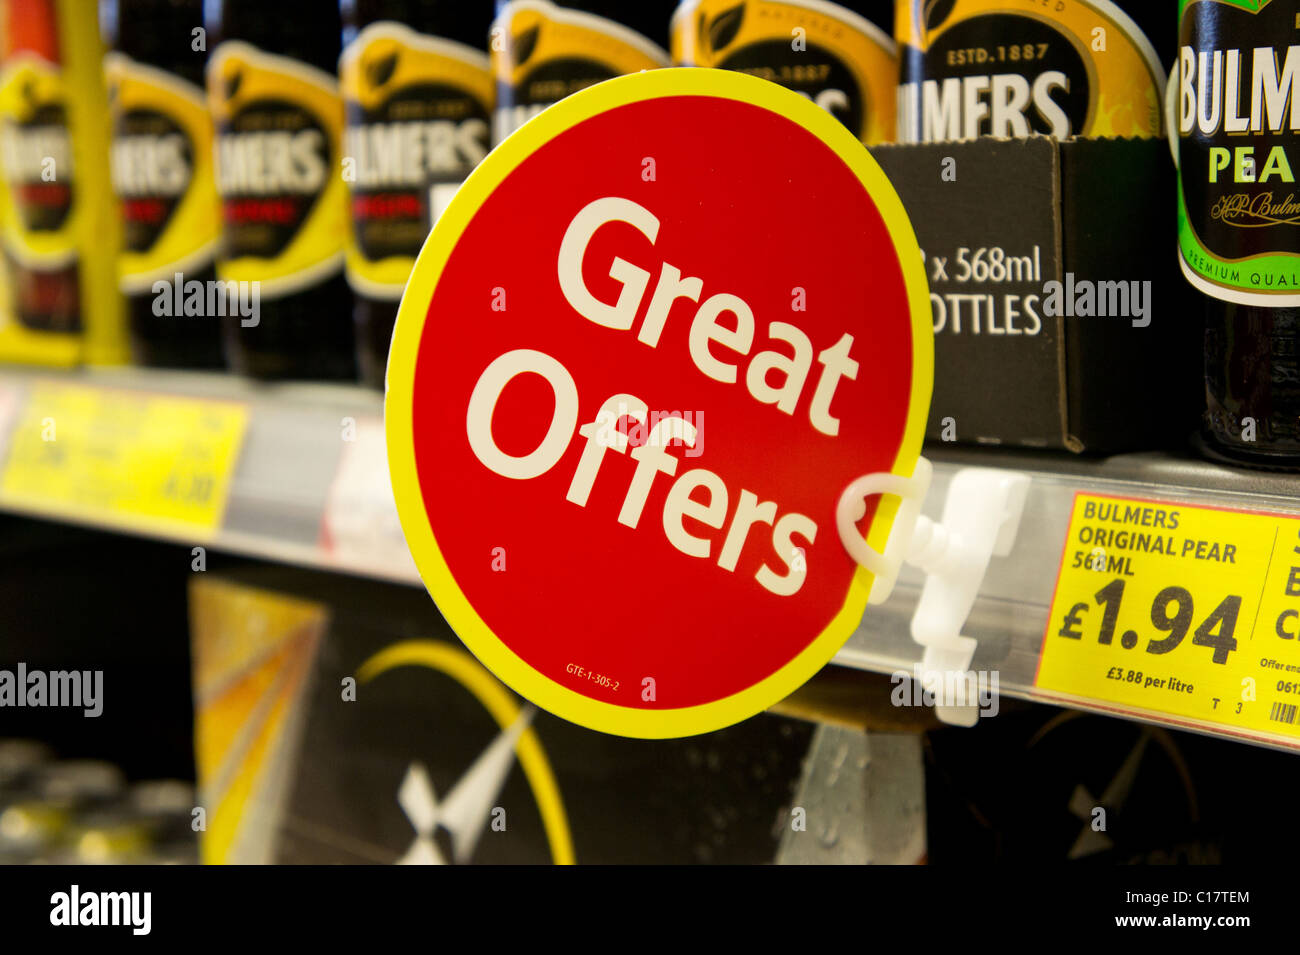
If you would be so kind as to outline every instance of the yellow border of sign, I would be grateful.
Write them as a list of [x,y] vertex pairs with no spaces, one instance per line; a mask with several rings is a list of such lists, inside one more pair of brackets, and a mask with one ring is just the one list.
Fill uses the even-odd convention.
[[[483,669],[476,660],[455,646],[431,641],[412,640],[395,644],[375,653],[358,668],[357,677],[363,683],[400,666],[415,665],[424,666],[450,676],[471,692],[505,732],[519,717],[521,709],[508,692]],[[560,791],[542,744],[534,729],[530,725],[521,734],[515,746],[515,751],[537,803],[554,863],[558,865],[573,865],[575,857],[570,830]]]
[[[772,111],[806,129],[838,154],[872,197],[894,242],[906,286],[912,321],[912,386],[905,432],[891,472],[910,478],[920,453],[933,384],[933,334],[928,285],[916,236],[896,191],[864,146],[834,117],[803,97],[773,83],[736,72],[696,68],[670,68],[622,76],[575,93],[530,120],[489,154],[459,189],[423,246],[402,299],[389,354],[385,416],[390,474],[401,523],[419,574],[442,614],[468,648],[499,679],[535,704],[565,719],[602,732],[641,738],[671,738],[708,732],[742,721],[786,697],[827,663],[860,624],[872,585],[872,574],[859,566],[839,612],[825,630],[781,669],[732,696],[692,707],[646,710],[594,700],[552,681],[521,659],[492,632],[459,588],[433,535],[421,495],[415,459],[413,427],[414,372],[427,308],[449,256],[478,209],[515,168],[551,139],[595,115],[627,104],[667,96],[704,96],[736,100]],[[897,500],[883,498],[866,540],[876,550],[883,553],[897,510]]]

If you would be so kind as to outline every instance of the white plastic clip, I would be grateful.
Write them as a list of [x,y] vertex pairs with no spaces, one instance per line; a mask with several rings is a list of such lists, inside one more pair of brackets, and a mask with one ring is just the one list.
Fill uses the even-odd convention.
[[[971,726],[979,719],[972,675],[969,671],[977,641],[961,634],[992,556],[1008,556],[1015,538],[1031,478],[1018,472],[977,468],[960,469],[950,482],[942,521],[937,523],[919,513],[932,479],[932,464],[920,457],[911,479],[891,474],[873,474],[857,479],[842,493],[837,511],[837,524],[841,539],[849,554],[876,577],[868,602],[881,604],[892,591],[902,560],[926,572],[926,580],[911,625],[912,638],[924,648],[920,675],[926,686],[961,687],[952,702],[936,705],[936,715],[946,723]],[[856,526],[865,512],[865,497],[873,495],[894,495],[901,502],[883,555],[864,542]]]
[[[912,477],[906,478],[890,473],[869,474],[855,480],[842,492],[836,511],[838,532],[845,548],[854,560],[873,574],[874,582],[868,599],[870,604],[882,604],[892,592],[901,564],[908,554],[903,548],[910,543],[912,529],[929,520],[920,515],[920,508],[928,492],[932,475],[932,465],[926,458],[919,458]],[[863,540],[856,526],[866,514],[866,498],[878,495],[891,495],[901,500],[884,553],[879,553]]]

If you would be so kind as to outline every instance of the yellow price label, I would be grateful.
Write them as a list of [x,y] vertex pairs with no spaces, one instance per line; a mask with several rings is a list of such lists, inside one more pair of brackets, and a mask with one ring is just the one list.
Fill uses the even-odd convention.
[[1035,683],[1044,696],[1078,697],[1113,705],[1118,709],[1162,714],[1163,722],[1212,723],[1242,737],[1300,745],[1300,518],[1079,493],[1075,501]]
[[237,403],[42,382],[34,385],[12,434],[9,453],[0,480],[0,500],[7,505],[72,518],[171,535],[205,534],[219,527],[234,467],[247,423],[247,407]]

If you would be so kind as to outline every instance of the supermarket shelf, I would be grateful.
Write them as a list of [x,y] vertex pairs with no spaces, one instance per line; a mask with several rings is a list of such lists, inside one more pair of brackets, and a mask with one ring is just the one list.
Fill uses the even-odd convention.
[[[1126,454],[1099,460],[1063,455],[1019,452],[988,448],[953,451],[926,449],[936,464],[934,482],[923,512],[934,519],[940,518],[948,484],[961,467],[995,467],[1019,470],[1032,478],[1016,544],[1010,557],[993,558],[963,633],[979,640],[971,669],[998,673],[1001,694],[1024,699],[1045,699],[1034,687],[1075,493],[1109,494],[1193,505],[1300,516],[1300,480],[1297,476],[1225,467],[1194,458],[1161,453]],[[835,659],[841,665],[885,673],[911,672],[921,658],[921,648],[910,638],[910,623],[924,580],[922,573],[905,566],[887,604],[869,609],[862,624]],[[1243,738],[1213,725],[1144,716],[1078,700],[1051,699],[1056,703],[1235,738]],[[1291,743],[1280,737],[1250,741],[1279,748],[1300,750],[1300,740]]]
[[[56,508],[18,507],[0,498],[1,509],[162,537],[270,560],[418,585],[419,579],[403,541],[391,495],[383,452],[382,399],[377,392],[351,385],[262,385],[223,375],[121,369],[62,373],[0,368],[0,461],[7,460],[11,433],[34,384],[53,381],[109,390],[238,402],[248,406],[247,430],[231,479],[225,511],[217,529],[205,534],[179,534],[67,515]],[[980,640],[973,668],[998,671],[1003,694],[1038,699],[1033,687],[1073,499],[1077,492],[1127,495],[1201,505],[1300,515],[1300,480],[1292,476],[1231,468],[1166,453],[1130,454],[1099,460],[1060,454],[1015,452],[996,448],[954,450],[938,447],[926,452],[935,463],[934,484],[924,512],[938,519],[948,483],[965,466],[1015,468],[1032,476],[1019,537],[1010,557],[993,560],[964,633]],[[910,639],[909,626],[923,580],[919,572],[905,567],[892,597],[884,606],[872,608],[835,660],[844,666],[887,673],[910,671],[920,658],[920,648]]]
[[12,431],[35,385],[52,382],[98,389],[238,403],[248,407],[247,427],[231,478],[222,518],[215,531],[171,531],[71,514],[60,508],[0,501],[1,509],[175,540],[269,560],[413,584],[420,582],[404,543],[391,494],[383,449],[382,396],[376,391],[348,384],[260,384],[221,374],[122,369],[50,372],[0,367],[0,459],[7,461]]

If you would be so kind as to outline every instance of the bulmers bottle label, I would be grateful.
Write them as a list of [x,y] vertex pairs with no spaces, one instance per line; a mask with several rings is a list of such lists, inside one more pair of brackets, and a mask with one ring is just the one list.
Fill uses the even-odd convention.
[[347,255],[347,278],[356,291],[373,298],[398,300],[424,239],[461,182],[489,151],[493,81],[487,55],[462,44],[420,34],[397,23],[381,22],[368,25],[345,50],[340,60],[340,78],[346,113],[343,177],[349,187],[353,229]]
[[497,85],[497,98],[494,116],[493,141],[498,142],[548,106],[577,91],[616,76],[669,66],[668,53],[639,33],[605,18],[559,6],[545,0],[512,0],[502,7],[490,31],[491,62]]
[[16,316],[29,329],[70,332],[80,330],[77,267],[78,208],[75,169],[65,101],[66,91],[61,69],[33,53],[21,53],[9,59],[0,75],[0,171],[5,185],[0,191],[0,220],[3,224],[4,250],[11,273]]
[[1200,291],[1228,302],[1267,307],[1300,307],[1300,195],[1296,183],[1300,154],[1300,0],[1180,0],[1178,88],[1171,95],[1179,129],[1179,243],[1184,274]]
[[223,280],[260,282],[262,297],[279,297],[313,286],[342,269],[346,228],[346,206],[340,164],[340,140],[344,113],[334,77],[293,59],[267,54],[237,40],[218,45],[207,67],[209,99],[217,137],[216,170],[224,222],[224,244],[217,271]]
[[804,95],[842,121],[865,144],[891,141],[895,132],[895,91],[898,73],[897,49],[891,37],[870,21],[841,6],[820,0],[686,0],[675,12],[672,25],[672,61],[679,65],[713,67],[748,73],[778,83]]
[[105,56],[105,74],[113,123],[111,163],[113,187],[121,202],[124,227],[123,246],[119,261],[120,285],[125,294],[147,294],[157,279],[171,279],[175,272],[199,271],[211,263],[221,236],[214,168],[212,126],[203,90],[170,73],[135,61],[119,52]]
[[899,142],[963,141],[982,136],[1016,138],[1038,133],[1063,139],[1072,136],[1160,137],[1165,70],[1145,34],[1111,0],[897,0],[896,33],[903,62],[898,97]]

